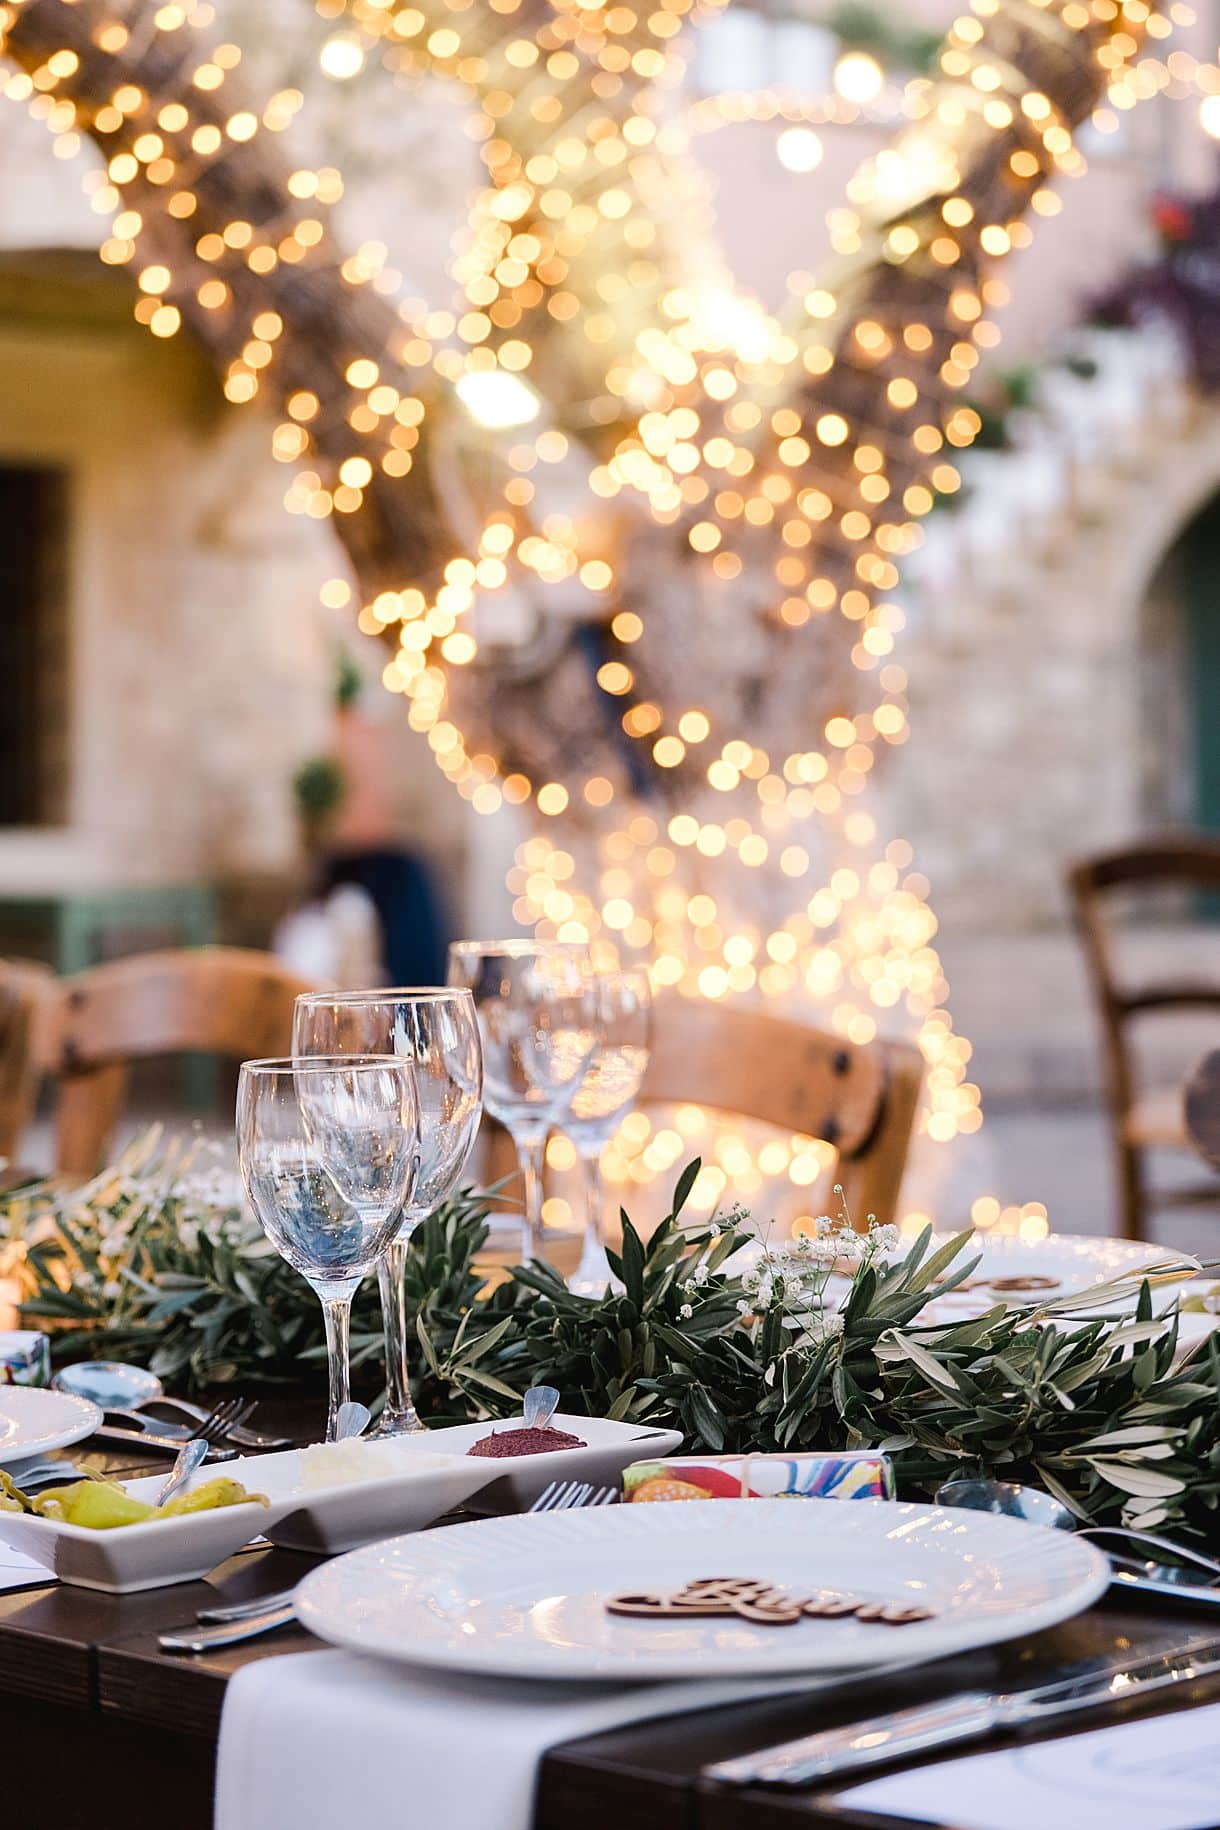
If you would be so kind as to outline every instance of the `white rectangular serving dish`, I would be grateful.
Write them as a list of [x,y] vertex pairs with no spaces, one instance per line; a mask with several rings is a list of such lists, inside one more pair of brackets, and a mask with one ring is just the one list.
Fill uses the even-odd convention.
[[[679,1431],[557,1412],[552,1419],[552,1426],[582,1439],[587,1446],[511,1458],[470,1458],[471,1464],[493,1470],[494,1478],[478,1492],[471,1509],[476,1511],[505,1512],[527,1510],[551,1481],[562,1479],[582,1480],[600,1486],[617,1485],[624,1469],[637,1459],[663,1457],[679,1447],[683,1439]],[[472,1444],[494,1432],[523,1427],[523,1419],[511,1419],[492,1424],[486,1421],[429,1431],[427,1444],[464,1457]]]
[[[424,1526],[462,1502],[495,1477],[496,1463],[439,1452],[423,1437],[418,1449],[392,1441],[359,1445],[388,1466],[384,1477],[325,1486],[304,1483],[301,1449],[241,1458],[225,1465],[223,1473],[241,1482],[250,1492],[266,1495],[270,1505],[242,1505],[97,1531],[19,1513],[0,1512],[0,1541],[20,1550],[67,1583],[121,1594],[201,1577],[260,1534],[283,1546],[333,1553]],[[165,1480],[159,1475],[123,1482],[130,1494],[150,1500]],[[190,1488],[212,1478],[215,1470],[204,1468],[191,1479]],[[414,1471],[408,1464],[417,1457],[426,1464]]]

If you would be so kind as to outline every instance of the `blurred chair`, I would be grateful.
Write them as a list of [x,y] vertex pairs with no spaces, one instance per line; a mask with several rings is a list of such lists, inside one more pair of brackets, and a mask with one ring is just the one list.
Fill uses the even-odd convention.
[[1197,1152],[1212,1168],[1220,1170],[1220,1049],[1210,1052],[1195,1066],[1187,1080],[1184,1093],[1184,1118],[1187,1137]]
[[1103,1032],[1104,1085],[1118,1176],[1122,1233],[1128,1238],[1145,1239],[1152,1214],[1162,1209],[1220,1203],[1218,1185],[1156,1190],[1148,1177],[1150,1152],[1191,1150],[1184,1119],[1182,1087],[1140,1088],[1133,1046],[1134,1020],[1152,1013],[1220,1011],[1220,982],[1173,980],[1150,982],[1132,987],[1122,983],[1115,959],[1112,924],[1105,909],[1110,892],[1137,887],[1179,889],[1197,894],[1220,891],[1220,840],[1188,834],[1133,846],[1077,863],[1069,873],[1069,886]]
[[25,1130],[32,1117],[37,1098],[40,1076],[40,1063],[48,1057],[58,1000],[57,980],[50,968],[33,961],[0,960],[0,1158],[16,1164]]
[[895,1221],[924,1072],[923,1056],[914,1044],[886,1039],[859,1046],[808,1025],[761,1011],[673,995],[659,1000],[655,1008],[652,1053],[641,1094],[641,1103],[693,1104],[767,1123],[832,1144],[838,1157],[835,1173],[857,1227],[862,1229],[871,1214],[883,1225]]
[[[803,1023],[756,1010],[671,994],[657,1000],[654,1010],[652,1053],[638,1104],[693,1104],[827,1142],[838,1152],[834,1179],[841,1184],[854,1222],[862,1231],[870,1214],[881,1224],[894,1222],[925,1070],[922,1055],[912,1043],[882,1040],[859,1046]],[[506,1133],[496,1132],[489,1155],[487,1181],[514,1174],[515,1159]]]
[[56,1170],[69,1175],[91,1176],[103,1162],[126,1098],[129,1066],[141,1059],[193,1051],[213,1053],[235,1061],[290,1053],[294,999],[300,993],[322,987],[286,969],[269,953],[221,947],[145,954],[98,966],[58,982],[58,1018],[35,1067],[56,1082]]

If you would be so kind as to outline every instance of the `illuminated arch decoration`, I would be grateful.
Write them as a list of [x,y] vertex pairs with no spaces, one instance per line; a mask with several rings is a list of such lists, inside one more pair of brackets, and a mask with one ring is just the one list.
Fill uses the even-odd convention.
[[[213,43],[205,0],[0,0],[0,49],[17,68],[6,84],[63,142],[90,135],[107,163],[94,205],[115,215],[102,258],[135,270],[141,322],[166,337],[186,321],[217,362],[230,401],[261,400],[280,414],[273,449],[294,471],[288,507],[333,521],[360,584],[359,626],[387,639],[386,686],[403,694],[445,773],[481,813],[527,803],[541,817],[511,879],[519,916],[559,935],[603,937],[650,956],[657,981],[698,994],[814,999],[847,1034],[865,1041],[896,1007],[916,1022],[929,1065],[928,1132],[942,1141],[981,1122],[964,1040],[952,1034],[926,893],[903,840],[884,844],[863,799],[879,752],[906,739],[905,674],[894,660],[899,566],[977,423],[959,401],[1007,292],[996,270],[1031,234],[1025,217],[1055,210],[1054,179],[1084,168],[1073,135],[1099,106],[1125,108],[1168,80],[1154,49],[1184,10],[1176,0],[973,0],[944,43],[935,77],[909,87],[910,126],[860,172],[834,219],[835,271],[798,277],[782,322],[736,290],[719,254],[675,94],[690,24],[720,0],[433,0],[326,0],[349,56],[464,84],[487,179],[472,208],[452,309],[406,317],[384,293],[379,256],[340,249],[327,221],[342,184],[337,172],[291,169],[274,144],[303,99],[289,90],[256,104],[241,93],[239,47]],[[818,1148],[794,1138],[783,1163],[798,1188],[816,1180]]]

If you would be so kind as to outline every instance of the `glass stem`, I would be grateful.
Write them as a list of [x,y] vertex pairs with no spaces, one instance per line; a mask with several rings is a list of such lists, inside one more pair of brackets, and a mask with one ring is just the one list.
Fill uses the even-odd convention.
[[585,1214],[585,1224],[581,1258],[576,1271],[570,1282],[570,1288],[579,1294],[601,1296],[610,1285],[611,1275],[601,1232],[604,1207],[604,1192],[601,1168],[601,1147],[592,1147],[579,1150]]
[[334,1297],[320,1294],[323,1309],[328,1360],[329,1393],[326,1438],[327,1442],[336,1440],[339,1409],[350,1399],[350,1370],[349,1347],[350,1320],[352,1295]]
[[585,1226],[584,1235],[586,1249],[592,1240],[600,1243],[603,1197],[600,1163],[601,1159],[600,1148],[579,1150]]
[[543,1178],[545,1159],[545,1134],[538,1137],[515,1139],[519,1164],[523,1185],[524,1209],[526,1225],[526,1246],[527,1262],[543,1257],[543,1224],[542,1220]]
[[409,1236],[402,1233],[387,1249],[378,1269],[384,1331],[386,1382],[383,1412],[377,1427],[377,1436],[407,1433],[422,1428],[410,1395],[407,1347],[407,1323],[405,1293],[405,1277]]

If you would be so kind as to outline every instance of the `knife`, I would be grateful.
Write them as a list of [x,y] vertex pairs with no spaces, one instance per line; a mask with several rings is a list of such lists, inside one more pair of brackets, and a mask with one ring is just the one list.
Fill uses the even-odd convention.
[[273,1631],[296,1620],[294,1602],[290,1600],[223,1623],[182,1628],[159,1636],[158,1645],[165,1652],[202,1653],[235,1645]]
[[1193,1642],[1163,1654],[1010,1693],[965,1692],[926,1706],[918,1706],[838,1729],[821,1732],[705,1768],[701,1777],[727,1785],[765,1785],[795,1787],[1001,1731],[1024,1727],[1076,1711],[1103,1706],[1220,1671],[1220,1638]]

